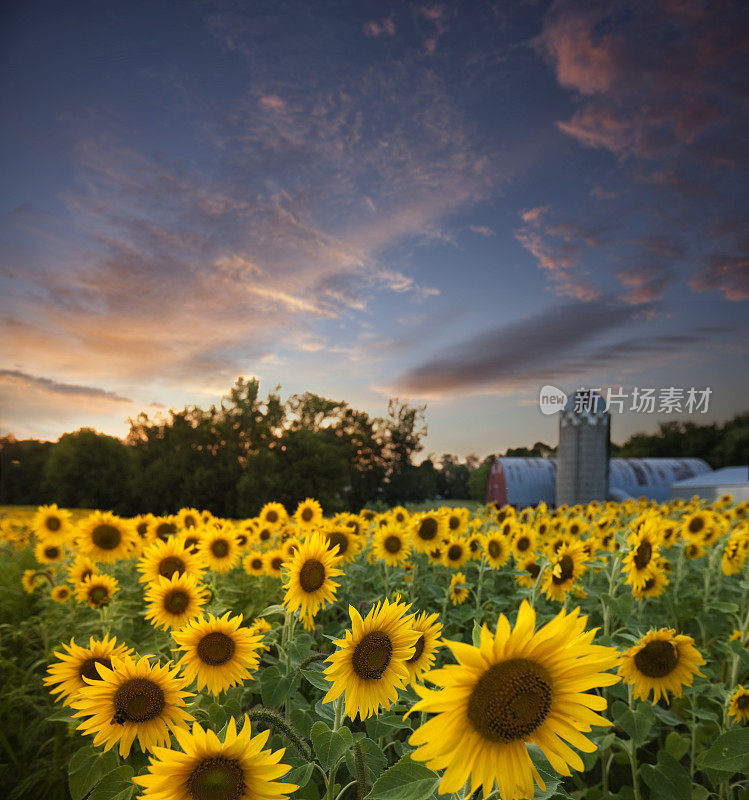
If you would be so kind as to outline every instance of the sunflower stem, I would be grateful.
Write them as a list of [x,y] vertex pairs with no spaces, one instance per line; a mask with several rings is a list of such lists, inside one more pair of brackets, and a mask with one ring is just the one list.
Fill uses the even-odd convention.
[[[630,739],[627,753],[629,758],[632,776],[634,795],[635,800],[641,800],[641,797],[638,778],[638,772],[637,749],[635,745],[634,740]],[[631,711],[634,711],[633,693],[631,685],[628,689],[628,704]]]
[[334,725],[333,730],[336,731],[340,728],[342,715],[343,695],[340,695],[334,702]]
[[481,562],[479,568],[476,596],[476,614],[480,613],[483,583],[486,561],[485,556],[482,554]]
[[263,707],[251,708],[245,712],[250,721],[256,721],[264,724],[284,737],[297,752],[302,759],[309,763],[313,761],[311,749],[301,735],[288,720],[274,710]]

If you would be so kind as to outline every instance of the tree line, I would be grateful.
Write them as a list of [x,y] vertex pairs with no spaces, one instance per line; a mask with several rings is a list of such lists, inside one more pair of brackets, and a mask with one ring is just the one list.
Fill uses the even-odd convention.
[[220,403],[205,409],[193,405],[154,419],[143,413],[129,420],[130,430],[124,441],[86,428],[64,435],[55,443],[5,437],[0,440],[0,504],[36,504],[55,501],[60,506],[111,509],[121,514],[173,513],[183,507],[205,508],[224,518],[255,516],[265,502],[276,499],[292,510],[305,497],[316,497],[327,512],[356,511],[367,505],[418,502],[439,497],[483,500],[486,485],[469,485],[469,477],[482,464],[476,455],[462,461],[451,454],[426,458],[416,466],[413,457],[423,449],[426,407],[391,399],[384,417],[372,417],[342,401],[331,400],[308,392],[281,400],[277,388],[262,399],[258,380],[239,379]]

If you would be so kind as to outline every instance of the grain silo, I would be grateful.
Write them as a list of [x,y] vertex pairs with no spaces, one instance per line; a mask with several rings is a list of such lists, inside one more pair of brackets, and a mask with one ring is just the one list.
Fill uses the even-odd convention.
[[610,431],[610,415],[605,409],[605,402],[598,392],[590,390],[579,390],[571,396],[560,415],[559,426],[559,444],[557,456],[556,503],[572,505],[606,500],[608,492],[609,439]]

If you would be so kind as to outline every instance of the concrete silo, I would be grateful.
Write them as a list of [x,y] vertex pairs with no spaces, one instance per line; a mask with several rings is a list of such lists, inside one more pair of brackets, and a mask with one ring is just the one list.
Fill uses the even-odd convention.
[[605,403],[600,394],[591,390],[580,390],[571,396],[560,415],[559,426],[559,444],[557,456],[556,497],[557,505],[585,504],[595,500],[603,501],[607,498],[608,486],[610,415],[605,409]]

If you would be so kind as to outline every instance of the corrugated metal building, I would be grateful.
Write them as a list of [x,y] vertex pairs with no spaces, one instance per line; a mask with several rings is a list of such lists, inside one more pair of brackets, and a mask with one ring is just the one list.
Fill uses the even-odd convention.
[[[623,500],[629,497],[644,497],[662,502],[672,497],[671,485],[687,478],[712,473],[709,465],[701,459],[691,458],[674,459],[666,458],[623,459],[615,458],[608,461],[609,486],[603,497],[593,498],[601,500],[606,499]],[[557,459],[533,458],[497,458],[492,466],[487,486],[486,502],[493,502],[498,505],[510,504],[520,507],[544,502],[551,506],[556,504]]]

